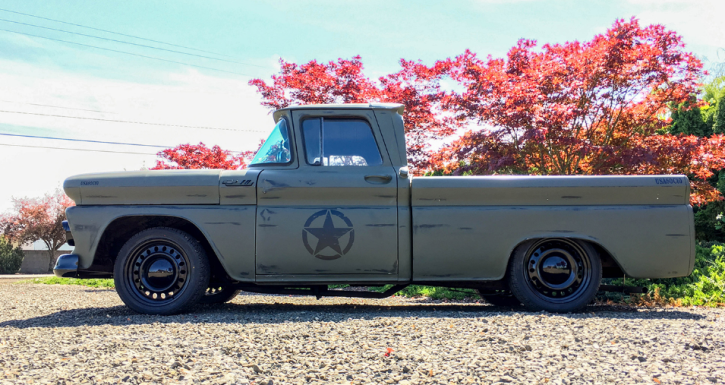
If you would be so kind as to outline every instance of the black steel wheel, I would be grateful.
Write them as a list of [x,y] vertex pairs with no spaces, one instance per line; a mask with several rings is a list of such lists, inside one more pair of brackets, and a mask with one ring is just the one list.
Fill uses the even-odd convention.
[[201,298],[200,302],[206,304],[214,304],[225,303],[230,301],[236,297],[242,290],[236,289],[230,284],[211,284],[206,290],[203,297]]
[[577,240],[563,239],[544,239],[526,242],[517,248],[509,264],[508,278],[511,291],[527,308],[536,311],[567,312],[580,310],[590,303],[598,291],[602,274],[601,262],[598,253],[589,243]]
[[521,307],[521,302],[509,291],[502,291],[494,293],[487,293],[477,289],[479,295],[485,302],[490,304],[494,306],[505,307]]
[[170,228],[152,228],[140,232],[127,241],[120,251],[114,266],[114,280],[118,294],[127,306],[140,313],[149,314],[174,314],[182,311],[201,300],[209,281],[209,266],[207,258],[198,241],[185,232]]

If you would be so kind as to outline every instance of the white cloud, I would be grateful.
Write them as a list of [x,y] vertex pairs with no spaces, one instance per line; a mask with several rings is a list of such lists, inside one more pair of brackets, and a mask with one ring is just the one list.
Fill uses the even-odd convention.
[[725,57],[717,58],[717,54],[720,49],[725,49],[725,32],[722,28],[722,16],[725,12],[725,1],[719,0],[702,0],[698,1],[684,0],[628,0],[628,2],[635,7],[636,15],[643,24],[662,24],[675,31],[682,36],[689,49],[704,53],[712,61],[724,61]]
[[[225,128],[236,130],[262,130],[266,133],[181,128],[120,123],[7,113],[0,112],[0,132],[6,132],[59,137],[175,146],[181,143],[197,143],[201,141],[209,145],[217,144],[226,150],[252,150],[273,126],[271,115],[260,104],[260,98],[252,87],[247,85],[248,79],[209,76],[194,70],[168,74],[159,73],[159,84],[151,84],[98,78],[18,61],[0,60],[0,85],[0,110],[94,118]],[[18,147],[0,146],[0,163],[3,167],[0,189],[0,212],[9,209],[11,197],[38,196],[60,186],[66,177],[79,173],[139,169],[144,166],[150,167],[155,164],[156,156],[56,150]],[[158,149],[150,148],[17,138],[0,136],[0,144],[25,145],[155,153]],[[51,105],[80,109],[99,110],[105,113],[37,106],[26,103]]]

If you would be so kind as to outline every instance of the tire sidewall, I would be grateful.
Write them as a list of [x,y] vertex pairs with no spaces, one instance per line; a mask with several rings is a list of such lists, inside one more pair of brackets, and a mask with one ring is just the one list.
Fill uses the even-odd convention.
[[[164,315],[175,314],[183,311],[199,302],[209,284],[209,263],[205,252],[197,240],[185,232],[171,228],[158,227],[141,231],[129,239],[120,250],[114,265],[114,281],[117,292],[127,306],[138,313]],[[130,258],[135,257],[131,254],[140,245],[154,240],[169,241],[177,245],[186,256],[188,260],[187,277],[183,290],[170,301],[163,304],[150,304],[139,298],[135,288],[128,279],[126,266]]]
[[597,252],[593,246],[587,242],[579,240],[568,239],[568,241],[576,243],[584,252],[583,258],[588,258],[591,271],[591,277],[587,286],[578,298],[568,302],[562,303],[556,303],[550,302],[538,296],[534,289],[533,290],[527,282],[528,278],[525,273],[526,270],[524,265],[531,250],[541,240],[537,239],[528,241],[520,245],[514,252],[509,267],[508,276],[509,286],[512,292],[524,305],[527,309],[535,311],[564,312],[570,312],[582,310],[592,301],[598,292],[602,277],[602,267],[600,258]]

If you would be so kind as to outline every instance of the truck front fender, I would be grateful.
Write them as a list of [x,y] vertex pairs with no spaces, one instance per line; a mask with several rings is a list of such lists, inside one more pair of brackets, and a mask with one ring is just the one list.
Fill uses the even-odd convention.
[[88,269],[93,265],[95,271],[99,267],[106,269],[112,265],[122,244],[133,235],[149,227],[163,226],[176,227],[194,234],[194,229],[184,228],[184,223],[190,224],[198,233],[193,235],[204,238],[198,240],[207,244],[229,276],[238,281],[254,281],[255,228],[254,223],[257,206],[182,205],[144,206],[129,205],[127,206],[76,206],[68,208],[66,213],[75,242],[74,254],[79,255],[79,270]]

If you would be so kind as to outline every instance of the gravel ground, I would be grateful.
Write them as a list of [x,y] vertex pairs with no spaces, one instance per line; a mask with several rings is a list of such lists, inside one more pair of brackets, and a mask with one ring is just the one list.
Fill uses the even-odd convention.
[[436,303],[431,301],[394,298],[385,300],[325,299],[286,296],[240,295],[227,305],[200,307],[193,313],[169,317],[137,315],[124,307],[113,290],[71,286],[9,284],[0,286],[0,383],[188,383],[282,384],[287,383],[411,383],[595,383],[704,384],[725,382],[725,309],[628,309],[616,307],[591,307],[587,312],[563,315],[543,313],[512,312],[504,308],[468,303]]

